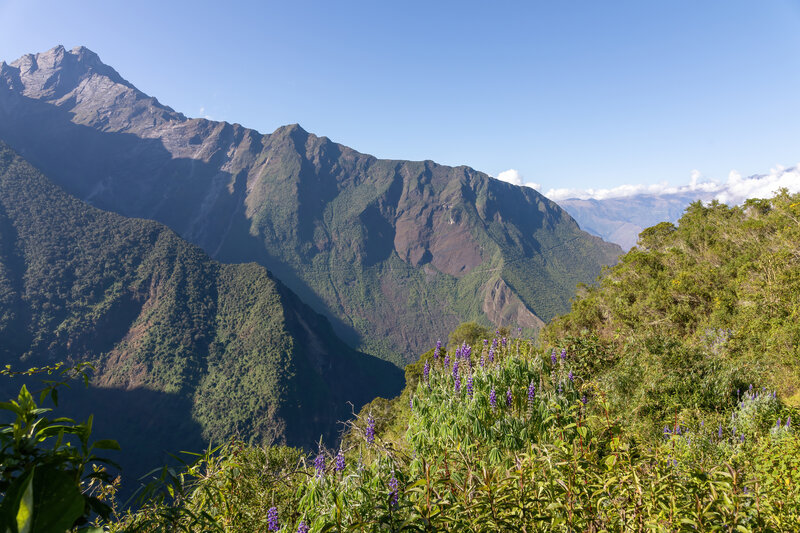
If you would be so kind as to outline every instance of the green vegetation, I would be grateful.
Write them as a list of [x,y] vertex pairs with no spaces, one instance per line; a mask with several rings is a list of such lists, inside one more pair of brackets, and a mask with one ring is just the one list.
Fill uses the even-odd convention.
[[700,202],[690,205],[677,227],[665,222],[642,232],[638,246],[622,257],[619,264],[607,272],[598,286],[583,288],[570,313],[555,320],[544,332],[545,341],[566,349],[577,358],[580,371],[605,392],[615,413],[627,413],[626,420],[641,432],[654,434],[673,422],[708,417],[721,418],[737,401],[752,382],[776,391],[781,401],[790,406],[800,405],[800,247],[800,196],[782,193],[770,200],[750,200],[741,207],[729,207],[716,203],[704,207]]
[[[796,344],[783,342],[795,334],[796,250],[800,197],[782,193],[771,201],[749,202],[742,208],[692,205],[678,227],[663,224],[643,232],[639,245],[595,287],[585,289],[571,313],[551,323],[537,344],[504,331],[493,337],[477,323],[463,324],[452,333],[450,346],[434,348],[406,368],[406,389],[394,400],[377,399],[363,407],[337,447],[320,446],[310,456],[295,448],[253,445],[235,440],[199,456],[183,470],[166,469],[141,497],[139,509],[121,510],[104,523],[112,531],[646,531],[795,531],[800,517],[800,440],[793,422],[800,415],[794,403]],[[774,255],[784,262],[767,270],[757,266]],[[782,286],[767,294],[756,288],[780,279]]]
[[[492,344],[427,356],[421,377],[400,403],[377,401],[366,407],[351,425],[340,449],[324,448],[308,457],[292,449],[250,447],[234,442],[201,457],[180,476],[167,481],[160,494],[144,502],[141,509],[119,517],[111,531],[474,531],[793,531],[800,516],[800,441],[788,417],[798,412],[785,407],[770,393],[745,392],[741,401],[726,411],[726,423],[714,427],[702,420],[669,426],[657,438],[644,440],[616,420],[604,395],[574,373],[573,357],[538,349],[528,340],[499,340],[491,358]],[[398,435],[380,421],[386,415],[404,420],[405,430]]]

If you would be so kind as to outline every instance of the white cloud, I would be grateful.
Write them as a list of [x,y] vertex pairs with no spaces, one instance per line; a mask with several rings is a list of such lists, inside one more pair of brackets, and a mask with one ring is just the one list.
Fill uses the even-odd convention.
[[498,174],[496,179],[519,186],[524,186],[532,188],[538,191],[541,190],[542,185],[534,182],[525,182],[521,173],[515,169],[508,169]]
[[715,199],[731,205],[741,203],[748,198],[767,198],[773,196],[778,189],[786,187],[790,192],[800,192],[800,163],[796,166],[788,169],[778,166],[768,174],[743,177],[737,171],[731,171],[725,183],[712,180],[703,181],[703,175],[697,170],[692,170],[688,184],[675,187],[664,182],[656,184],[632,184],[604,189],[586,189],[552,188],[543,194],[555,201],[571,198],[602,200],[612,198],[622,198],[642,194],[657,195],[688,193],[695,193],[699,199]]
[[496,179],[506,182],[519,186],[523,186],[522,175],[515,169],[509,169],[499,173]]

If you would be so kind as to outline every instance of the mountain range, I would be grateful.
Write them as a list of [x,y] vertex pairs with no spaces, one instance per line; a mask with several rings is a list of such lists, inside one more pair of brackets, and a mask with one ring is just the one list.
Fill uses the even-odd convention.
[[307,132],[297,125],[284,126],[267,135],[237,124],[188,118],[144,94],[86,48],[59,48],[0,64],[0,138],[67,192],[100,208],[127,216],[158,220],[223,263],[255,262],[263,265],[311,307],[329,318],[337,334],[351,346],[401,365],[409,362],[463,320],[477,320],[487,325],[520,326],[533,333],[554,316],[567,310],[577,283],[594,280],[604,265],[613,264],[622,249],[584,232],[564,210],[535,191],[501,182],[468,167],[448,167],[429,161],[381,160]]

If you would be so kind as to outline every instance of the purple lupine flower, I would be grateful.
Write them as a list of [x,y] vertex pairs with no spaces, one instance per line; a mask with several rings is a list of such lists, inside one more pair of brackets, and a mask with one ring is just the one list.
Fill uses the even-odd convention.
[[501,343],[503,347],[506,347],[507,343],[507,341],[506,337],[504,337],[501,339]]
[[340,449],[335,459],[334,468],[335,472],[344,472],[346,464],[345,463],[345,457],[342,450]]
[[456,379],[459,374],[459,361],[456,359],[453,363],[452,372],[453,378]]
[[562,349],[560,356],[562,361],[565,361],[567,357],[567,353],[566,349]]
[[456,393],[460,393],[461,385],[461,380],[460,375],[456,375],[454,385],[454,390]]
[[742,444],[744,443],[745,439],[745,435],[742,433],[740,436],[740,440]]
[[375,437],[375,420],[370,413],[368,417],[366,432],[365,432],[367,444],[373,444]]
[[489,398],[490,404],[493,410],[496,409],[497,400],[496,399],[496,392],[494,386],[491,390]]
[[554,348],[551,353],[551,359],[552,365],[556,365],[557,361],[556,351]]
[[488,339],[483,339],[483,344],[484,348],[486,348],[488,344]]
[[665,426],[663,431],[664,435],[665,438],[669,438],[670,432],[671,434],[669,427]]
[[310,529],[310,527],[304,522],[306,521],[301,521],[298,526],[297,533],[309,533]]
[[441,342],[442,341],[438,340],[433,354],[433,360],[437,360],[440,354],[441,346]]
[[273,506],[268,509],[267,513],[268,527],[268,531],[279,531],[278,512],[277,508]]
[[[497,341],[498,343],[496,336],[492,341],[492,348],[496,348],[497,346]],[[499,331],[496,331],[496,334],[499,334]]]
[[512,393],[510,386],[507,390],[506,397],[506,405],[507,407],[511,407],[512,403],[512,398],[513,400]]
[[424,379],[427,383],[429,381],[430,367],[429,361],[426,361],[424,366],[423,373]]
[[398,491],[398,482],[394,474],[390,479],[388,484],[390,491],[390,503],[393,507],[397,505],[399,496]]
[[462,351],[462,355],[464,359],[469,360],[471,356],[471,346],[467,345],[466,344],[464,348]]
[[721,439],[722,439],[723,435],[723,431],[721,423],[719,426],[718,433],[718,438]]
[[450,367],[450,359],[449,355],[445,355],[444,360],[444,364],[445,368],[449,369]]
[[472,399],[473,397],[473,379],[472,375],[469,375],[467,379],[467,393],[469,398]]
[[786,422],[786,429],[790,429],[791,425],[791,416],[788,416]]
[[315,473],[315,477],[320,478],[324,477],[325,465],[325,459],[324,455],[321,450],[314,460]]
[[481,356],[480,363],[481,368],[485,368],[485,358],[482,354]]
[[535,392],[536,388],[533,380],[532,380],[528,388],[528,401],[531,402],[533,401],[535,394]]
[[494,356],[495,354],[494,347],[493,347],[489,349],[488,355],[489,359],[489,362],[492,363],[494,362]]
[[587,404],[588,400],[586,395],[584,394],[581,399],[581,401],[584,406]]
[[522,328],[520,327],[518,327],[517,330],[518,337],[521,336]]
[[574,376],[572,370],[570,370],[568,376],[570,382],[574,382]]
[[675,433],[677,435],[681,435],[681,426],[679,425],[677,425]]
[[455,351],[454,353],[454,357],[457,361],[461,356],[462,352],[462,347],[458,346],[457,346]]

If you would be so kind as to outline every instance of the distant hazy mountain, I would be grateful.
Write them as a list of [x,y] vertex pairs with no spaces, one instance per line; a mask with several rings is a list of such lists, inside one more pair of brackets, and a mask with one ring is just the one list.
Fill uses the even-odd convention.
[[[133,473],[161,464],[163,450],[199,449],[209,438],[217,442],[236,436],[257,441],[280,442],[311,447],[322,435],[331,442],[352,410],[379,395],[392,397],[402,386],[402,372],[392,364],[353,350],[335,336],[329,323],[256,264],[221,265],[159,223],[104,212],[71,197],[0,142],[0,363],[17,369],[63,361],[90,360],[98,366],[90,395],[81,394],[81,385],[72,388],[71,414],[77,402],[96,415],[96,433],[120,438]],[[7,395],[20,386],[17,380],[0,380],[0,391]]]
[[693,192],[655,195],[651,194],[642,194],[619,198],[597,199],[574,199],[559,200],[558,204],[574,218],[582,229],[607,241],[619,244],[626,252],[637,243],[639,233],[644,229],[665,221],[675,223],[683,214],[687,206],[697,200],[709,201],[714,198],[714,194],[697,191]]
[[576,283],[594,280],[603,266],[615,262],[621,248],[584,233],[566,212],[534,190],[501,182],[467,167],[445,167],[432,162],[381,160],[309,133],[296,125],[282,127],[267,136],[235,124],[187,118],[137,90],[89,49],[57,47],[45,53],[25,56],[10,64],[0,63],[0,137],[69,192],[104,209],[163,222],[221,262],[257,261],[271,270],[313,308],[329,317],[335,328],[351,345],[397,362],[410,360],[462,320],[475,319],[534,329],[568,308]]
[[726,181],[700,181],[700,173],[694,170],[691,182],[687,185],[674,187],[663,184],[647,185],[626,185],[613,189],[589,190],[583,191],[564,189],[551,189],[547,194],[572,215],[583,229],[608,241],[617,243],[627,250],[636,244],[640,231],[664,221],[676,223],[690,204],[697,201],[708,203],[714,200],[730,205],[740,205],[749,198],[772,198],[780,189],[786,189],[791,193],[800,192],[800,166],[787,167],[777,166],[765,174],[756,174],[745,177],[735,171],[731,171]]

